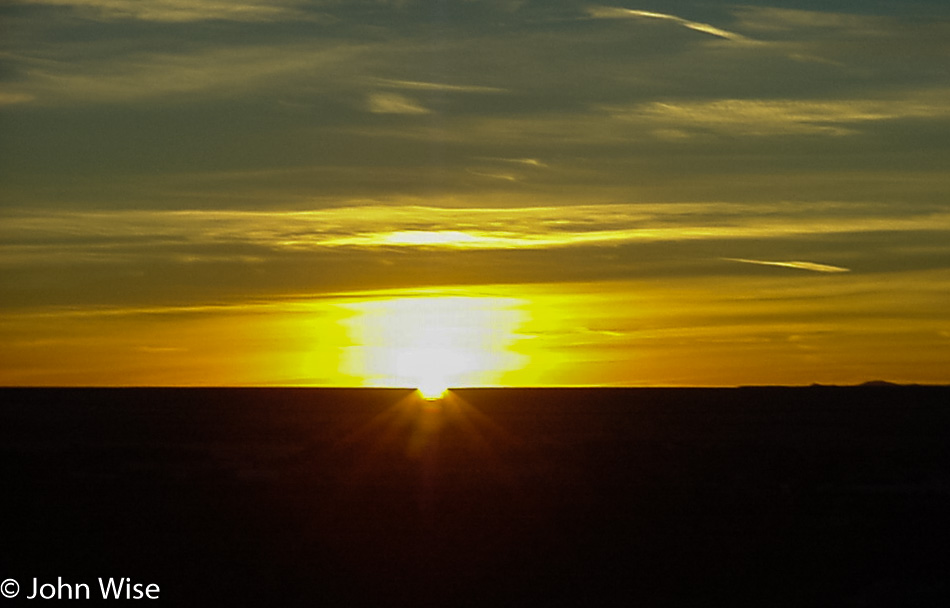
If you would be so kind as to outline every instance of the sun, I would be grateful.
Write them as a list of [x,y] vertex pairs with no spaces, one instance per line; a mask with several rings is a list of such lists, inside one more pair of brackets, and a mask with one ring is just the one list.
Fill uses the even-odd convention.
[[415,387],[425,400],[436,400],[442,397],[452,384],[460,380],[465,370],[470,368],[474,363],[471,354],[453,344],[439,343],[433,339],[431,343],[406,345],[396,349],[392,356],[396,361],[391,364],[391,368],[404,384]]
[[360,301],[347,305],[354,314],[347,319],[348,333],[353,343],[350,352],[353,356],[344,367],[351,375],[362,378],[362,385],[416,388],[424,399],[433,400],[441,398],[449,387],[482,386],[496,383],[503,374],[521,363],[521,358],[509,348],[513,342],[515,329],[521,324],[522,316],[517,300],[489,297],[435,296],[395,297]]
[[442,398],[449,388],[450,384],[458,380],[461,372],[472,363],[467,355],[450,345],[435,345],[428,344],[404,350],[396,355],[403,365],[397,365],[401,375],[411,386],[415,386],[424,399],[432,401]]
[[432,381],[420,383],[416,390],[418,391],[422,398],[428,401],[434,401],[444,398],[449,389],[449,388],[444,382]]

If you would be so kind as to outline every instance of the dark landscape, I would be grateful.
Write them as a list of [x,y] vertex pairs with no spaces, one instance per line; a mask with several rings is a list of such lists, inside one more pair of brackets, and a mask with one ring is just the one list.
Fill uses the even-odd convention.
[[120,577],[161,586],[157,603],[176,606],[274,605],[351,606],[579,605],[950,606],[950,388],[910,386],[814,387],[793,388],[674,389],[458,389],[440,402],[426,402],[409,390],[345,389],[1,389],[2,509],[0,578],[20,581],[22,602],[32,580],[95,583],[97,577]]

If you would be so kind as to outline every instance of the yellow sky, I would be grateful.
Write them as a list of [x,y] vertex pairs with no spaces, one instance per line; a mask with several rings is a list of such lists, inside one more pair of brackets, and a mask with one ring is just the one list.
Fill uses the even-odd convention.
[[709,1],[598,5],[573,0],[441,2],[134,0],[12,0],[0,8],[0,326],[0,385],[700,385],[852,383],[878,379],[899,382],[950,383],[950,67],[950,14],[943,0],[791,2],[740,5]]
[[908,317],[907,310],[926,311],[950,327],[950,315],[942,309],[942,287],[921,290],[917,285],[950,280],[946,273],[934,273],[896,285],[817,274],[793,282],[777,279],[599,282],[576,284],[470,286],[342,294],[317,298],[200,308],[178,307],[24,313],[4,322],[3,383],[33,385],[205,385],[456,386],[539,385],[716,386],[746,384],[850,383],[880,377],[909,382],[941,383],[950,360],[950,332],[933,333],[931,316]]

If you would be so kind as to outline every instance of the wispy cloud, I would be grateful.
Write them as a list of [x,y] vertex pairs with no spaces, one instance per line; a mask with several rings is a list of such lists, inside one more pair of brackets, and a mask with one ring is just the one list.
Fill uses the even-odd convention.
[[483,161],[483,165],[479,167],[468,168],[466,172],[476,176],[511,182],[519,182],[533,175],[537,175],[539,170],[547,169],[548,165],[535,158],[506,158],[484,157],[474,157],[473,160]]
[[33,100],[35,96],[26,93],[8,92],[0,91],[0,106],[26,103]]
[[371,93],[368,98],[367,107],[370,112],[381,114],[405,114],[410,115],[427,114],[431,111],[424,107],[417,102],[403,95],[394,93]]
[[850,272],[850,269],[842,267],[825,264],[803,261],[776,261],[758,260],[738,258],[721,258],[725,260],[749,264],[780,267],[804,270],[822,273],[843,273]]
[[[366,206],[336,208],[313,211],[262,212],[242,211],[126,211],[7,215],[0,231],[0,263],[18,263],[28,258],[70,261],[116,260],[117,255],[157,254],[165,248],[183,263],[217,258],[226,253],[250,260],[269,251],[310,251],[339,248],[418,248],[499,250],[556,248],[576,246],[610,246],[631,243],[699,241],[713,239],[758,239],[886,231],[950,231],[950,213],[875,217],[861,217],[859,213],[828,218],[817,212],[818,207],[791,210],[781,206],[717,204],[666,204],[662,205],[585,205],[566,207],[533,207],[512,209]],[[811,262],[726,258],[732,261],[824,272],[847,272],[845,268]]]
[[757,6],[740,6],[733,9],[740,25],[745,28],[772,34],[805,30],[835,30],[866,34],[882,34],[888,31],[889,18],[884,17],[833,12]]
[[68,62],[49,62],[24,68],[25,80],[20,86],[24,94],[45,105],[132,101],[173,96],[246,93],[285,80],[299,80],[306,74],[311,78],[319,74],[326,80],[343,80],[358,62],[366,47],[343,44],[327,46],[300,43],[289,45],[256,45],[183,51],[146,52],[133,54],[118,54]]
[[511,173],[490,172],[486,172],[473,169],[469,169],[468,173],[481,177],[506,181],[513,182],[519,181],[519,177]]
[[658,129],[674,130],[682,136],[688,136],[690,132],[753,136],[796,134],[846,135],[857,132],[857,125],[896,119],[950,117],[950,90],[921,92],[899,99],[794,100],[788,99],[726,99],[706,101],[675,101],[655,102],[629,107],[610,107],[604,108],[616,119],[654,125]]
[[722,29],[709,24],[691,21],[674,15],[615,7],[601,7],[590,7],[587,12],[592,18],[611,19],[651,19],[669,21],[692,30],[735,42],[749,43],[754,41],[740,34]]
[[737,23],[743,30],[753,32],[773,48],[784,51],[790,59],[819,63],[840,68],[842,75],[849,73],[862,79],[874,75],[888,78],[890,64],[898,59],[903,65],[901,71],[904,78],[917,74],[929,81],[931,74],[928,69],[935,57],[946,56],[949,24],[946,20],[930,18],[924,12],[909,11],[900,18],[883,13],[873,15],[835,12],[828,10],[807,10],[758,6],[740,6],[732,9]]
[[539,159],[535,158],[510,158],[488,157],[475,157],[475,160],[489,161],[493,162],[511,164],[536,168],[548,168],[547,164]]
[[80,11],[85,15],[105,20],[135,20],[173,23],[212,20],[255,22],[313,19],[316,15],[299,10],[300,2],[274,0],[270,1],[225,0],[22,0],[13,0],[13,4],[30,4],[67,7]]
[[907,91],[877,98],[821,99],[728,99],[683,100],[670,99],[625,105],[592,104],[589,109],[572,112],[552,112],[529,115],[453,117],[444,125],[414,125],[410,128],[398,125],[370,128],[366,126],[344,127],[351,132],[371,137],[434,141],[448,141],[464,144],[518,146],[533,145],[539,147],[616,144],[642,141],[646,138],[685,142],[704,137],[751,138],[793,135],[842,137],[870,131],[875,125],[907,119],[941,121],[950,119],[950,87],[926,90]]
[[442,83],[416,81],[398,80],[382,78],[375,78],[371,80],[376,86],[402,89],[428,91],[470,93],[503,93],[508,91],[502,88],[474,85],[462,85]]

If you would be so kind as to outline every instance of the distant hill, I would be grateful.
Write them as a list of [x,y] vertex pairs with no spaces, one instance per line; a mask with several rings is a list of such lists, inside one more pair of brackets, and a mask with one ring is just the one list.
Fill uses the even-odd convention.
[[846,385],[828,384],[814,383],[808,386],[817,388],[828,387],[845,387],[849,386],[862,387],[915,387],[926,386],[916,383],[904,384],[881,380],[872,380],[854,385]]

